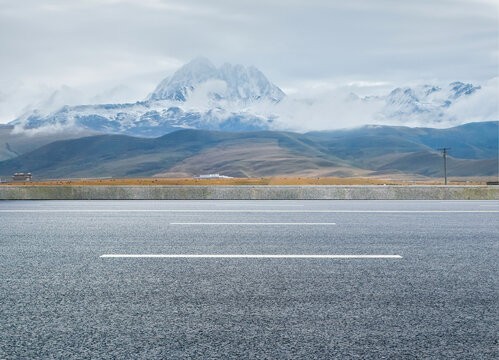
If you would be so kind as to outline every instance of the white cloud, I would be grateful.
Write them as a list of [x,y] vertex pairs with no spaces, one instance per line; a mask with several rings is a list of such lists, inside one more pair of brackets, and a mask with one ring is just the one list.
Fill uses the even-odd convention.
[[280,121],[287,129],[300,131],[323,130],[354,127],[375,122],[375,114],[382,109],[382,104],[377,102],[369,103],[358,101],[349,101],[348,94],[341,90],[325,93],[321,96],[312,100],[294,97],[288,97],[278,105],[275,112],[279,114]]
[[[383,92],[389,87],[429,78],[448,83],[457,80],[480,83],[497,76],[499,4],[493,0],[429,0],[411,1],[389,0],[312,0],[308,1],[272,0],[237,1],[221,0],[205,1],[193,0],[27,0],[12,1],[0,0],[0,123],[8,122],[39,103],[45,103],[52,93],[67,87],[72,89],[70,103],[115,102],[142,100],[163,78],[196,55],[205,55],[218,63],[231,62],[257,66],[274,82],[295,97],[317,96],[322,99],[323,93],[348,90],[362,94]],[[325,101],[319,108],[327,108],[331,102]]]
[[36,109],[46,113],[66,105],[136,102],[144,99],[155,87],[160,79],[177,69],[183,63],[178,60],[169,58],[136,56],[137,55],[113,53],[104,60],[94,66],[85,67],[79,64],[74,64],[67,68],[65,72],[59,72],[55,75],[56,69],[52,69],[40,74],[32,71],[28,71],[15,80],[9,79],[0,80],[0,123],[7,123],[29,111]]
[[[462,96],[456,100],[452,99],[452,104],[448,108],[441,106],[449,96],[449,84],[431,81],[425,82],[414,82],[407,84],[398,84],[402,88],[411,88],[420,100],[419,106],[426,107],[428,112],[412,112],[395,115],[398,111],[405,111],[404,103],[400,109],[395,105],[387,105],[385,98],[395,86],[383,82],[371,81],[353,82],[345,86],[328,83],[316,83],[310,86],[303,87],[302,91],[297,90],[276,105],[267,104],[255,106],[252,111],[263,116],[276,115],[279,119],[276,125],[278,129],[297,131],[324,130],[354,127],[369,124],[397,125],[402,126],[423,127],[427,126],[442,128],[450,127],[476,121],[499,121],[499,78],[495,78],[480,84],[482,88],[470,95]],[[421,86],[425,84],[431,84],[441,88],[441,91],[425,96],[426,90]],[[368,96],[370,100],[363,100],[363,96]],[[442,116],[438,117],[441,112]]]
[[210,80],[201,84],[195,88],[185,106],[187,108],[197,109],[202,111],[206,111],[213,107],[213,99],[216,94],[222,96],[226,93],[227,85],[226,81],[220,80]]

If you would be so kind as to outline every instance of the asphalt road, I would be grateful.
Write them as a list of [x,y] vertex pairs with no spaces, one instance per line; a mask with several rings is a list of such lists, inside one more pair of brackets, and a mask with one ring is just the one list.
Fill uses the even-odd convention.
[[[59,359],[82,358],[107,359],[251,359],[410,358],[489,359],[498,358],[498,309],[499,201],[57,201],[3,201],[0,205],[0,359]],[[398,255],[402,258],[243,258],[116,258],[101,255]]]

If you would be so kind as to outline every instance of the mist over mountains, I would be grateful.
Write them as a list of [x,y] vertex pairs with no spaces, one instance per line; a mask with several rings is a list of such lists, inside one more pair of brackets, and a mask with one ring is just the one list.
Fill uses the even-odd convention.
[[[442,161],[438,149],[444,146],[453,148],[449,158],[449,175],[461,177],[496,177],[498,173],[499,122],[482,120],[497,120],[497,101],[493,100],[494,84],[477,85],[456,81],[444,86],[425,84],[398,88],[376,95],[337,92],[335,96],[298,97],[295,93],[288,95],[256,68],[227,64],[217,67],[205,58],[198,57],[183,66],[171,76],[166,78],[143,100],[131,103],[64,106],[55,111],[34,110],[6,125],[0,126],[0,175],[7,177],[15,172],[32,171],[40,178],[95,177],[191,176],[201,173],[218,172],[237,177],[272,176],[353,176],[394,177],[415,179],[441,176]],[[413,127],[417,123],[425,126]]]
[[[182,67],[171,76],[161,81],[156,88],[146,99],[133,103],[66,106],[47,113],[42,109],[29,112],[11,122],[17,132],[28,130],[33,132],[79,130],[140,136],[156,137],[181,129],[192,129],[234,131],[254,131],[258,130],[295,131],[324,130],[349,127],[367,123],[411,125],[420,124],[439,127],[451,126],[471,121],[496,120],[495,105],[479,106],[482,95],[487,95],[490,87],[484,88],[480,86],[457,81],[443,87],[428,84],[395,89],[384,95],[361,97],[353,93],[336,95],[328,98],[298,98],[292,95],[287,96],[280,88],[268,80],[263,73],[254,67],[226,64],[218,68],[205,58],[198,57]],[[484,114],[472,115],[468,105],[483,110]]]

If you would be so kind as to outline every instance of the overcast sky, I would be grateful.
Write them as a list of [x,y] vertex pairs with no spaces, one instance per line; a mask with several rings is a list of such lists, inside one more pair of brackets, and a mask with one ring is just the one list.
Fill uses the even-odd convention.
[[254,0],[250,1],[220,0],[0,0],[0,123],[8,122],[27,109],[55,100],[50,98],[57,89],[60,100],[69,103],[137,101],[145,98],[160,80],[194,57],[204,55],[217,65],[227,62],[256,66],[272,81],[289,93],[325,89],[348,85],[370,91],[422,82],[446,83],[457,80],[481,84],[499,75],[499,6],[497,0],[323,0]]

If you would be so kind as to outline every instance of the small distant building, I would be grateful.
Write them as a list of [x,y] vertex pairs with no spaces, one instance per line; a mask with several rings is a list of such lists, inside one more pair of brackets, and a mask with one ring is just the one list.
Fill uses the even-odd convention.
[[215,174],[202,174],[198,176],[194,177],[197,179],[228,179],[233,178],[233,177],[222,175],[221,175],[217,173]]
[[32,181],[32,173],[28,172],[29,173],[15,173],[12,177],[13,181],[17,181],[28,182]]

